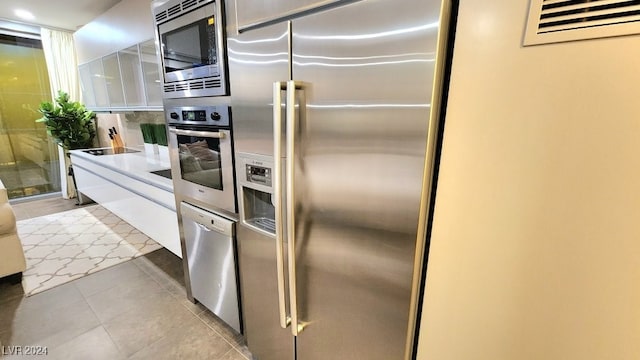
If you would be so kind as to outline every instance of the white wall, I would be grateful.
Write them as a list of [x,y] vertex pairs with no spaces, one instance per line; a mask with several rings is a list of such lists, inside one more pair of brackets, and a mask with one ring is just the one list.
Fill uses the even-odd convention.
[[151,10],[151,0],[123,0],[109,10],[75,32],[74,37],[78,54],[78,63],[82,64],[155,37],[155,32]]
[[448,113],[446,122],[418,356],[419,360],[640,359],[640,66],[640,35],[524,48],[520,47],[529,0],[462,0],[460,10]]

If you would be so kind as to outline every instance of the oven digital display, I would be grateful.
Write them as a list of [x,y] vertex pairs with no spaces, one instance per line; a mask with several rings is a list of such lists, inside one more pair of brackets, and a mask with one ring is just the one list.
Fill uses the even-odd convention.
[[206,112],[207,111],[201,110],[195,110],[193,111],[182,111],[182,116],[183,120],[188,121],[207,121]]

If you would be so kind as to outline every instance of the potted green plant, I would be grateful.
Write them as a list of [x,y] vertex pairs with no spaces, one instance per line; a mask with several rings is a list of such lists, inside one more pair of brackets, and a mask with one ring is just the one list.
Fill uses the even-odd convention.
[[74,101],[70,101],[68,94],[63,91],[59,91],[54,103],[46,101],[41,103],[38,110],[43,117],[35,121],[45,124],[47,132],[60,147],[61,181],[62,192],[64,198],[71,198],[75,197],[75,186],[71,186],[72,183],[68,181],[68,176],[73,176],[73,170],[71,166],[68,151],[71,150],[92,147],[96,132],[94,121],[96,117],[95,113],[89,110],[79,102]]
[[71,150],[92,147],[96,132],[94,125],[95,113],[89,110],[79,102],[74,101],[70,101],[68,94],[62,91],[58,91],[58,96],[55,100],[55,104],[50,102],[44,102],[40,103],[39,112],[44,116],[35,122],[43,122],[46,126],[47,132],[55,141],[66,150]]

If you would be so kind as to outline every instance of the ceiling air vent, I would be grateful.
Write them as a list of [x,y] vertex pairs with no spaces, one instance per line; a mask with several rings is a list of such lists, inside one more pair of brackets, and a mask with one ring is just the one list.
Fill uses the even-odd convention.
[[640,33],[640,0],[531,0],[528,20],[524,40],[524,46],[597,38],[636,34]]

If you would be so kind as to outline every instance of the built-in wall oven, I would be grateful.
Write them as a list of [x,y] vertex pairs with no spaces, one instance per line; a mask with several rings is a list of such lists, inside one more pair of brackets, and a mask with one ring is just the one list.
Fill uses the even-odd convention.
[[235,193],[233,154],[233,137],[232,139],[230,108],[226,105],[203,105],[183,104],[179,106],[165,106],[165,113],[168,126],[170,159],[172,167],[172,175],[176,196],[183,200],[205,207],[232,218],[237,217],[237,207]]
[[158,49],[163,77],[163,93],[165,98],[173,98],[215,96],[221,96],[228,95],[228,85],[226,61],[224,26],[224,9],[222,0],[155,0],[152,5],[158,42]]
[[176,203],[186,289],[188,300],[199,302],[237,331],[242,331],[239,303],[240,295],[238,291],[235,230],[238,217],[235,180],[231,110],[223,97],[203,97],[199,98],[164,99],[165,118],[168,126],[168,139],[170,163]]

